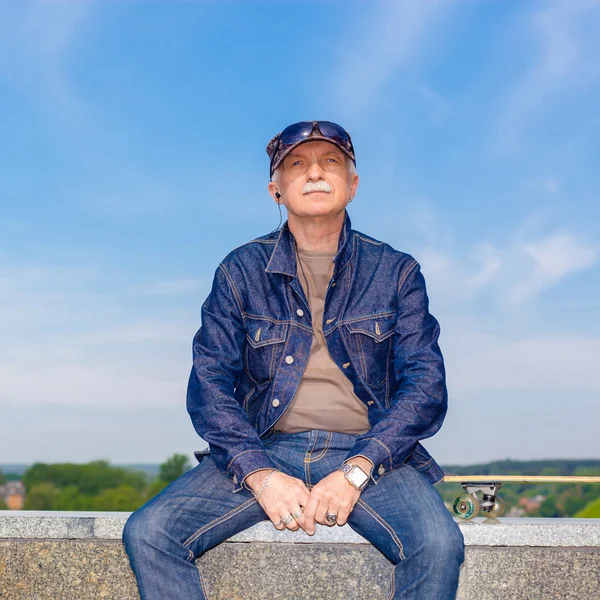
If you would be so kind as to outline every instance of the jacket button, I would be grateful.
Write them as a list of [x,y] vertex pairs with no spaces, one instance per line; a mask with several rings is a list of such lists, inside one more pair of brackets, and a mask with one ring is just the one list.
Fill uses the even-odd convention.
[[280,403],[279,399],[275,398],[272,402],[272,406],[274,407],[278,407],[280,404]]
[[348,362],[346,363],[345,364],[344,362],[343,367],[346,368],[352,363]]
[[294,358],[290,355],[288,355],[287,357],[286,355],[285,362],[288,364],[292,364],[294,362]]
[[378,474],[381,475],[383,475],[385,473],[385,469],[383,465],[380,465],[378,470]]
[[234,484],[237,484],[238,482],[237,476],[234,474],[232,479]]
[[297,309],[296,312],[298,316],[302,317],[304,315],[304,311],[301,309]]

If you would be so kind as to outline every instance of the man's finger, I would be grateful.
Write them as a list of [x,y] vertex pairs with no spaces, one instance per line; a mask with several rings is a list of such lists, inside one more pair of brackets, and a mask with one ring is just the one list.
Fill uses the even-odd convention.
[[336,523],[341,526],[345,524],[349,515],[351,511],[348,507],[347,505],[340,505],[337,519]]
[[312,535],[315,530],[315,521],[314,519],[316,511],[318,507],[319,501],[318,497],[311,492],[311,495],[306,507],[303,515],[305,528],[308,534]]

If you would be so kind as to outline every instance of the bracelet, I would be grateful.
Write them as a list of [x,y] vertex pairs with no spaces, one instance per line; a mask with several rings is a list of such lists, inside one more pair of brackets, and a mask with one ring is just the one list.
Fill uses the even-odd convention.
[[276,473],[280,471],[276,470],[272,470],[267,476],[264,481],[258,493],[256,493],[252,491],[254,498],[258,500],[265,490],[267,486],[269,479]]

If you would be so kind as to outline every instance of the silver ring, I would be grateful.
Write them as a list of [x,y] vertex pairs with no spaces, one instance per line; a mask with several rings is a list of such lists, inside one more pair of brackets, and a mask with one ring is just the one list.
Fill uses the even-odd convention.
[[337,515],[336,514],[327,512],[325,516],[325,518],[327,522],[332,524],[336,523],[337,519]]
[[286,525],[287,525],[296,519],[294,517],[291,513],[286,516],[286,517],[282,519],[282,523]]
[[299,510],[294,513],[292,513],[292,515],[294,518],[295,519],[299,518],[303,513],[304,511],[304,507],[301,506],[300,505]]

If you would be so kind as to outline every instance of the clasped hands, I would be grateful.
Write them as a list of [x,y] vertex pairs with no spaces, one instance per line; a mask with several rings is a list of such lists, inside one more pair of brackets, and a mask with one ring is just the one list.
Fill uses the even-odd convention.
[[[302,480],[288,475],[282,472],[276,472],[270,478],[267,486],[257,500],[277,530],[289,529],[295,531],[301,528],[309,535],[315,535],[315,522],[330,526],[335,524],[344,525],[362,493],[346,480],[342,471],[336,470],[317,483],[309,490]],[[247,484],[257,493],[270,470],[256,471],[245,479]],[[367,458],[355,457],[350,462],[362,468],[366,473],[370,473],[373,465]],[[327,513],[337,515],[337,520],[332,524],[325,519]]]

